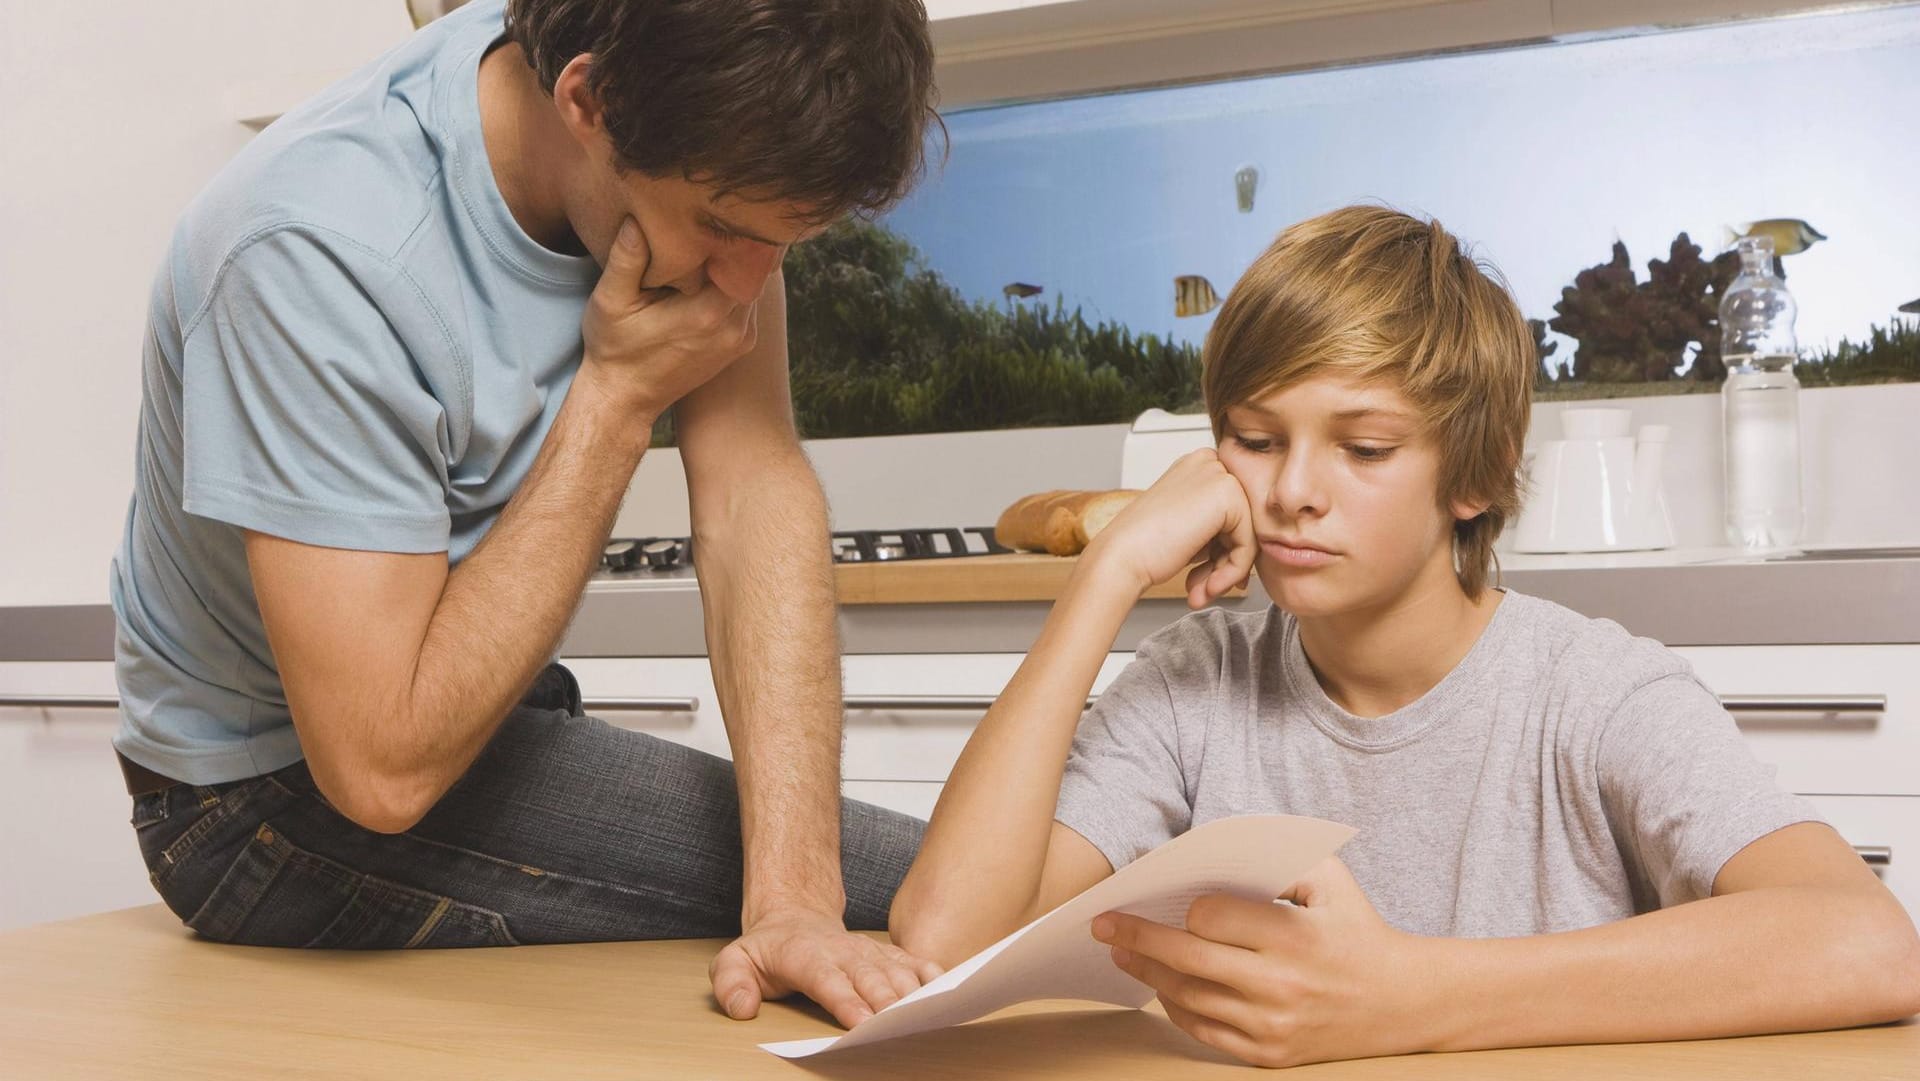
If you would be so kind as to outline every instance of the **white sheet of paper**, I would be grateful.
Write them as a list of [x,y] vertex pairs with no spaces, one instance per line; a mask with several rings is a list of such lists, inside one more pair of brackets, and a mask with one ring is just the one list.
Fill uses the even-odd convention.
[[1201,825],[1150,852],[1040,918],[985,949],[840,1036],[762,1044],[761,1048],[785,1058],[798,1058],[963,1023],[1019,1002],[1043,999],[1087,1000],[1137,1008],[1151,1001],[1154,992],[1113,965],[1109,947],[1091,938],[1091,919],[1104,912],[1121,911],[1182,928],[1189,905],[1199,896],[1220,892],[1255,900],[1274,900],[1317,863],[1334,853],[1356,831],[1344,825],[1310,817],[1258,815],[1220,819]]

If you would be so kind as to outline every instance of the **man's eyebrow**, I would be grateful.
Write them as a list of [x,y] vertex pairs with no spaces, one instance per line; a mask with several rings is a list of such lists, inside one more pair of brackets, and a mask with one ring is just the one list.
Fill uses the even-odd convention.
[[721,217],[717,214],[710,211],[706,214],[710,220],[724,231],[748,240],[774,247],[779,247],[778,243],[760,236]]

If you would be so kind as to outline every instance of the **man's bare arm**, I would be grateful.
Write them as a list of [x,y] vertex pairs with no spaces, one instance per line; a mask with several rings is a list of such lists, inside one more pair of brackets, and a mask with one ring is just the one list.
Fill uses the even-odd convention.
[[584,320],[585,357],[530,472],[480,545],[449,574],[445,553],[411,555],[330,549],[251,532],[246,543],[254,589],[304,753],[323,793],[344,813],[371,829],[396,833],[409,827],[463,774],[555,648],[585,586],[659,411],[745,352],[751,343],[752,314],[711,288],[696,296],[665,299],[640,294],[639,279],[648,257],[637,235],[629,246],[616,245]]

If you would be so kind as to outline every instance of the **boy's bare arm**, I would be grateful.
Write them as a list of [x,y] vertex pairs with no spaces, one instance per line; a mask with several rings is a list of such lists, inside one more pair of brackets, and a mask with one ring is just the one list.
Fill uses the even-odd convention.
[[1034,647],[971,737],[943,789],[918,856],[895,897],[889,918],[894,942],[909,952],[951,966],[1045,911],[1051,894],[1070,896],[1112,872],[1103,855],[1083,838],[1053,821],[1066,760],[1087,695],[1119,629],[1141,589],[1102,564],[1082,562],[1054,606]]
[[1214,897],[1195,902],[1184,931],[1113,913],[1095,920],[1094,934],[1114,945],[1116,963],[1157,990],[1173,1021],[1202,1041],[1257,1064],[1273,1066],[1388,1054],[1556,1044],[1672,1040],[1831,1028],[1893,1020],[1920,1012],[1920,941],[1906,912],[1839,837],[1824,825],[1803,822],[1757,840],[1725,864],[1710,898],[1579,931],[1505,939],[1428,938],[1397,931],[1382,920],[1340,862],[1328,860],[1288,896],[1298,908]]
[[1244,581],[1251,572],[1255,547],[1244,491],[1208,449],[1188,456],[1108,526],[1086,551],[1023,664],[975,731],[944,788],[918,856],[891,906],[890,925],[895,942],[910,952],[951,966],[1113,872],[1104,855],[1081,835],[1053,821],[1065,767],[1088,693],[1121,625],[1143,591],[1211,555],[1188,575],[1189,601],[1196,609]]
[[1803,822],[1758,839],[1728,861],[1717,878],[1713,897],[1581,931],[1523,939],[1438,942],[1437,962],[1452,973],[1449,1008],[1435,1010],[1431,1045],[1440,1050],[1516,1045],[1687,1039],[1842,1027],[1898,1019],[1920,1012],[1920,940],[1906,911],[1843,840],[1825,824]]

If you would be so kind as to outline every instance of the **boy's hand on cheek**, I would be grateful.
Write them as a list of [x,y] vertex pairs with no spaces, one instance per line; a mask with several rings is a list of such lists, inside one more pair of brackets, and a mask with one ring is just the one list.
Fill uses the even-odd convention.
[[1178,460],[1148,491],[1122,511],[1092,542],[1082,560],[1114,568],[1142,590],[1170,579],[1192,565],[1186,583],[1190,606],[1197,609],[1248,580],[1258,548],[1253,529],[1252,512],[1244,488],[1225,468],[1211,448],[1194,451]]
[[1171,1021],[1196,1039],[1259,1066],[1278,1066],[1421,1050],[1422,1037],[1411,1026],[1423,1013],[1422,996],[1431,985],[1420,938],[1387,926],[1342,863],[1332,857],[1302,879],[1285,897],[1296,906],[1248,901],[1220,894],[1201,898],[1189,910],[1187,932],[1121,913],[1107,913],[1094,921],[1094,938],[1112,944],[1115,964],[1155,990]]

